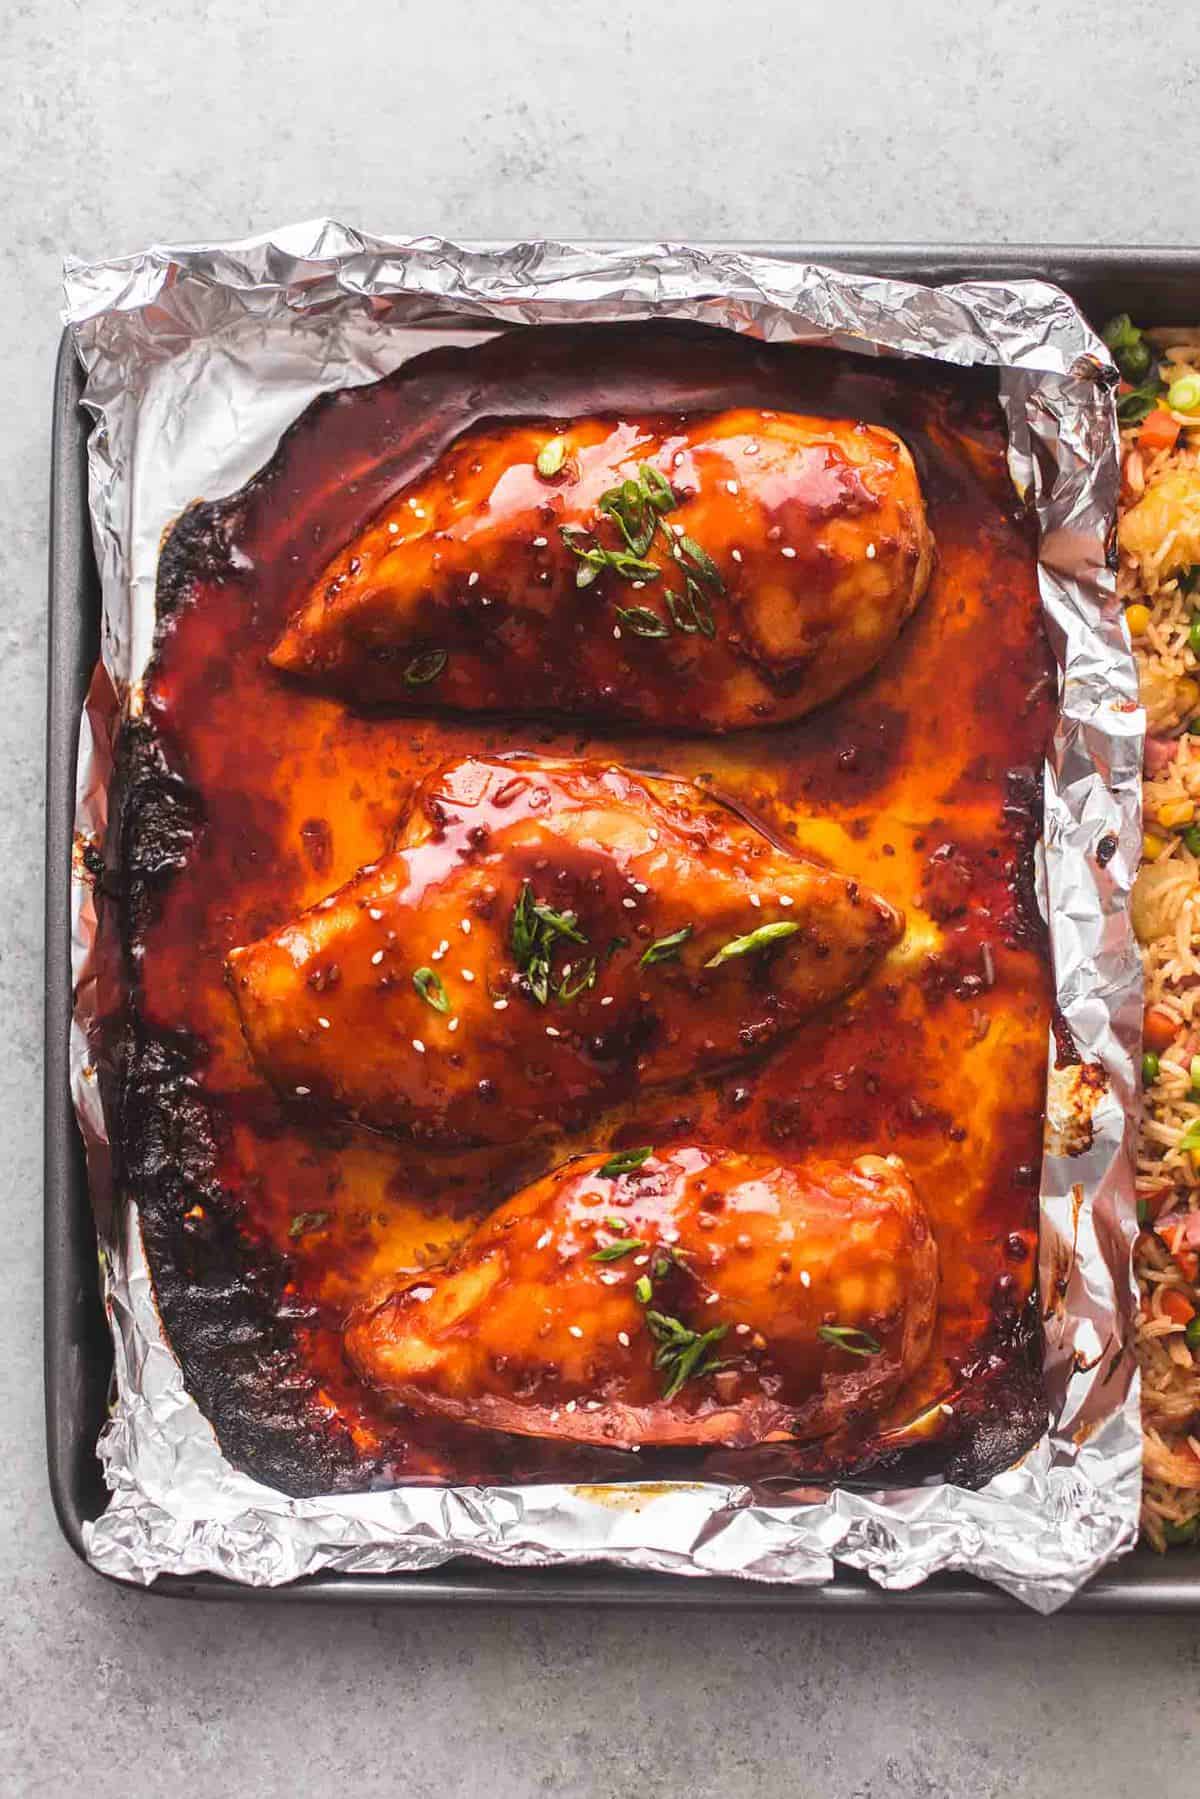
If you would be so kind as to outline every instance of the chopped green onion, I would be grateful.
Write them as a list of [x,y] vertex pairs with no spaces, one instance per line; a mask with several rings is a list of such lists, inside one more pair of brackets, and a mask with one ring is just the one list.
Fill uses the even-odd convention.
[[297,1240],[309,1233],[320,1230],[328,1224],[330,1216],[329,1211],[312,1211],[310,1212],[301,1212],[293,1216],[288,1233],[290,1239]]
[[1142,1057],[1142,1077],[1144,1085],[1149,1086],[1158,1078],[1160,1063],[1159,1057],[1155,1052],[1147,1051]]
[[1170,386],[1167,393],[1167,405],[1172,411],[1190,413],[1200,410],[1200,375],[1191,373],[1178,377]]
[[1111,351],[1123,376],[1132,383],[1142,380],[1149,371],[1151,363],[1151,351],[1144,341],[1141,331],[1134,326],[1128,314],[1118,314],[1106,324],[1102,332],[1103,340]]
[[687,535],[675,539],[677,559],[689,564],[697,579],[717,595],[724,594],[724,583],[717,565],[702,547]]
[[1200,614],[1196,614],[1193,618],[1189,628],[1188,637],[1189,646],[1196,655],[1200,656]]
[[704,964],[705,968],[714,968],[729,960],[753,953],[800,930],[799,922],[781,920],[765,924],[749,934],[730,940],[711,958]]
[[657,513],[664,513],[673,509],[679,502],[670,481],[661,472],[650,464],[643,462],[638,465],[641,482],[649,504]]
[[670,636],[670,628],[661,617],[647,608],[639,607],[630,608],[616,607],[615,612],[618,619],[625,628],[634,634],[643,638],[662,639]]
[[871,1333],[853,1327],[831,1326],[819,1326],[817,1332],[818,1337],[834,1346],[852,1354],[864,1357],[880,1353],[882,1345]]
[[561,1002],[570,1002],[586,991],[595,986],[597,977],[596,959],[592,956],[582,968],[581,972],[571,979],[564,975],[557,988],[555,997]]
[[1200,1148],[1200,1120],[1195,1120],[1187,1129],[1178,1140],[1176,1148],[1187,1153]]
[[1200,1314],[1197,1314],[1190,1320],[1185,1328],[1184,1337],[1189,1348],[1195,1348],[1200,1347]]
[[403,679],[408,686],[420,686],[430,683],[442,673],[448,661],[448,653],[444,650],[433,650],[412,659],[405,669]]
[[1191,1057],[1189,1068],[1189,1080],[1193,1094],[1200,1090],[1200,1055]]
[[634,1293],[637,1300],[644,1305],[648,1304],[653,1295],[652,1283],[647,1276],[643,1275],[638,1278],[634,1286]]
[[1138,1198],[1136,1205],[1136,1211],[1137,1221],[1140,1228],[1145,1228],[1149,1220],[1149,1208],[1148,1203],[1145,1198]]
[[1200,736],[1200,717],[1196,717],[1191,720],[1187,727],[1188,734],[1194,736]]
[[591,1254],[590,1260],[602,1263],[614,1262],[631,1253],[649,1249],[649,1244],[644,1240],[636,1238],[622,1237],[617,1241],[604,1246]]
[[690,924],[677,931],[650,944],[639,959],[639,967],[648,967],[665,961],[678,959],[680,948],[693,935],[693,928]]
[[440,1013],[448,1013],[450,1009],[450,1002],[444,985],[439,975],[429,967],[421,967],[415,971],[412,978],[414,988],[431,1007]]
[[659,1347],[654,1359],[654,1366],[668,1372],[662,1398],[670,1402],[688,1380],[717,1371],[724,1364],[706,1355],[709,1348],[725,1336],[729,1328],[728,1324],[716,1326],[703,1333],[697,1333],[672,1316],[649,1309],[646,1314],[648,1325]]
[[615,1154],[603,1163],[596,1171],[600,1178],[617,1178],[642,1166],[653,1153],[653,1146],[646,1146]]
[[1133,387],[1130,392],[1118,398],[1116,409],[1119,423],[1124,427],[1142,423],[1156,407],[1162,386],[1156,375],[1137,386]]
[[1164,1523],[1162,1528],[1164,1540],[1171,1545],[1182,1545],[1194,1542],[1200,1525],[1200,1518],[1194,1517],[1181,1523],[1169,1522]]
[[564,437],[558,436],[549,440],[538,453],[535,464],[538,475],[546,479],[551,479],[561,471],[567,455],[567,444]]
[[1192,855],[1200,857],[1200,826],[1191,825],[1182,834],[1184,844]]

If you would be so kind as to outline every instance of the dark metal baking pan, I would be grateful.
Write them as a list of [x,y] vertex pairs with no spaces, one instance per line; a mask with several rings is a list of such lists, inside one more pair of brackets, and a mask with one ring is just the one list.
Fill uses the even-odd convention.
[[[98,651],[100,600],[86,505],[86,420],[78,405],[83,381],[67,335],[59,351],[54,390],[49,589],[45,1127],[45,1361],[47,1446],[51,1494],[64,1534],[82,1557],[84,1523],[99,1515],[106,1497],[94,1448],[104,1417],[112,1351],[99,1295],[95,1241],[82,1151],[68,1088],[68,1037],[71,1007],[69,891],[78,728],[85,692]],[[644,1575],[603,1566],[516,1571],[464,1560],[427,1574],[368,1577],[328,1573],[275,1589],[251,1589],[213,1576],[159,1578],[152,1591],[182,1597],[360,1602],[440,1602],[851,1610],[1004,1610],[1016,1602],[968,1577],[936,1577],[911,1592],[889,1594],[849,1571],[817,1587],[766,1586],[741,1581]],[[1122,309],[1154,323],[1195,323],[1200,317],[1200,249],[1097,249],[1062,247],[757,246],[769,254],[929,282],[1018,277],[1050,279],[1065,288],[1096,321]],[[1184,1552],[1162,1558],[1141,1548],[1098,1577],[1072,1604],[1085,1611],[1200,1611],[1200,1555]]]

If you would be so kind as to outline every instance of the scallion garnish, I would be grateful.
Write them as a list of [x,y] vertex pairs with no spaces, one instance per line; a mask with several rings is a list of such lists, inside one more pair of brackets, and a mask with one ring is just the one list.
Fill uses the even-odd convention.
[[593,1252],[589,1259],[595,1262],[607,1263],[616,1261],[628,1254],[648,1249],[648,1242],[638,1238],[623,1237]]
[[639,959],[639,967],[647,967],[666,961],[677,959],[682,945],[693,935],[693,928],[690,924],[675,932],[650,944]]
[[645,638],[666,638],[670,636],[670,628],[658,615],[644,607],[625,608],[619,606],[616,610],[616,615],[622,626],[636,635]]
[[659,1345],[653,1364],[667,1373],[662,1398],[669,1402],[689,1379],[700,1378],[721,1368],[726,1364],[708,1355],[709,1348],[727,1335],[728,1325],[719,1325],[703,1333],[696,1333],[681,1323],[680,1319],[649,1309],[646,1314],[648,1326]]
[[818,1327],[817,1334],[819,1338],[848,1353],[865,1358],[881,1352],[882,1345],[870,1332],[852,1327],[822,1325]]
[[443,982],[437,972],[428,967],[421,967],[415,971],[412,978],[414,987],[423,999],[435,1010],[443,1014],[448,1013],[450,1009],[450,1002]]
[[297,1240],[307,1234],[320,1230],[328,1224],[330,1216],[329,1211],[305,1211],[294,1215],[290,1224],[288,1234],[290,1239]]
[[653,1147],[648,1145],[618,1153],[607,1159],[596,1171],[600,1178],[616,1178],[640,1168],[653,1153]]
[[703,965],[707,968],[715,968],[730,960],[754,953],[797,932],[800,928],[799,922],[780,920],[768,923],[745,935],[731,940]]
[[432,682],[443,672],[448,660],[448,653],[444,650],[439,649],[427,652],[412,659],[405,669],[403,679],[408,686],[421,686]]
[[[588,938],[578,927],[578,921],[573,911],[560,911],[535,901],[530,883],[527,879],[523,883],[510,920],[510,943],[517,968],[524,977],[526,989],[539,1005],[547,1005],[550,996],[552,959],[559,941],[564,940],[586,945]],[[561,980],[555,996],[564,1000],[572,998],[595,982],[595,961],[571,987]]]
[[543,445],[537,456],[535,466],[538,475],[545,479],[551,479],[561,471],[567,456],[567,444],[564,437],[556,436]]

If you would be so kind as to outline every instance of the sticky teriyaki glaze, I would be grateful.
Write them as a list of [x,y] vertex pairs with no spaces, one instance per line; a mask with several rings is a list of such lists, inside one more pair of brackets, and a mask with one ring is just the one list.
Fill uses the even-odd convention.
[[[517,334],[422,355],[390,380],[316,403],[286,436],[271,464],[241,494],[187,512],[166,543],[159,570],[160,632],[141,719],[125,733],[119,854],[128,986],[120,1147],[126,1179],[138,1194],[161,1308],[188,1379],[234,1461],[295,1492],[413,1479],[598,1478],[653,1470],[808,1477],[865,1466],[980,1480],[1031,1442],[1044,1418],[1032,1284],[1050,982],[1031,897],[1031,855],[1054,690],[1036,588],[1033,534],[1006,481],[1002,421],[987,379],[754,345],[697,330],[665,327]],[[267,939],[390,851],[418,785],[449,764],[522,752],[670,772],[756,822],[776,844],[877,894],[906,927],[848,996],[796,1023],[770,1053],[742,1055],[705,1079],[648,1085],[547,1133],[430,1147],[306,1108],[267,1080],[250,1052],[224,966],[233,949]],[[911,450],[938,555],[925,597],[867,678],[798,723],[715,739],[531,722],[515,686],[512,718],[388,716],[311,688],[268,659],[323,570],[467,430],[494,421],[694,417],[743,407],[867,421],[896,434]],[[445,1261],[497,1207],[571,1156],[670,1144],[726,1146],[785,1165],[898,1155],[930,1220],[941,1271],[931,1345],[860,1432],[735,1450],[651,1445],[640,1453],[472,1427],[395,1403],[346,1359],[345,1322]],[[636,679],[637,637],[624,650]]]

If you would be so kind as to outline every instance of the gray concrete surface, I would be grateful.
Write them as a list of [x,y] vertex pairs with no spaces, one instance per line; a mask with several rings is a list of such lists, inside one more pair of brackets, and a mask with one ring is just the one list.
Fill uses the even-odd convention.
[[377,229],[470,235],[559,234],[1196,243],[1195,120],[1200,13],[1137,1],[861,0],[855,5],[699,0],[439,0],[426,6],[389,0],[140,0],[9,0],[0,15],[0,618],[5,678],[0,715],[0,854],[9,896],[0,947],[0,1007],[11,1045],[0,1066],[4,1302],[0,1305],[0,1793],[111,1795],[474,1794],[824,1796],[990,1795],[1188,1793],[1195,1787],[1197,1627],[1188,1621],[825,1621],[771,1617],[344,1613],[171,1605],[104,1585],[75,1562],[57,1534],[46,1491],[41,1437],[40,1202],[41,834],[47,421],[60,255],[126,251],[150,239],[228,236],[328,210]]

